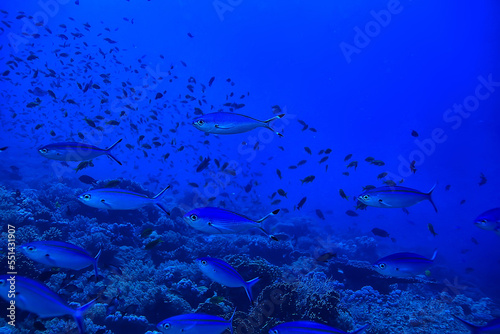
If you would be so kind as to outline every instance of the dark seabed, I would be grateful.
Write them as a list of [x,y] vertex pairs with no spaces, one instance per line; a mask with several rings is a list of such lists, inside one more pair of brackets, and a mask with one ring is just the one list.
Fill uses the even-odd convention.
[[[218,334],[231,328],[238,334],[342,333],[360,331],[367,334],[410,333],[498,333],[500,326],[500,157],[500,62],[500,3],[490,0],[472,2],[415,0],[365,1],[290,1],[29,0],[4,2],[0,7],[0,125],[0,334],[84,333],[101,334],[155,333]],[[469,329],[460,319],[483,327]],[[90,302],[84,313],[78,308]]]

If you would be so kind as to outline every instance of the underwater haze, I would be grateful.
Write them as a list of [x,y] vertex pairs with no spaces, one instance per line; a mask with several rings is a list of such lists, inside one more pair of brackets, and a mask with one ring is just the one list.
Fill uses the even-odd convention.
[[500,2],[487,0],[473,2],[413,0],[355,1],[260,1],[238,0],[183,1],[133,0],[28,0],[3,2],[0,8],[0,315],[0,333],[90,333],[94,334],[163,333],[314,333],[498,333],[500,326],[500,156],[500,62]]

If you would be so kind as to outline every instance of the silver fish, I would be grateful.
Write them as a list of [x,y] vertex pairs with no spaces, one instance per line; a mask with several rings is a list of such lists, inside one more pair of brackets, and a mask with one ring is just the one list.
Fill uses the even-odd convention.
[[73,309],[54,292],[45,285],[37,281],[21,276],[16,276],[0,275],[0,296],[10,304],[25,310],[36,314],[42,318],[55,317],[67,315],[72,315],[77,324],[80,334],[84,334],[83,314],[97,301],[95,299],[76,309]]
[[269,123],[274,120],[279,119],[285,116],[285,114],[281,114],[264,121],[261,121],[248,116],[234,113],[222,112],[214,112],[216,113],[211,113],[195,118],[192,124],[198,129],[207,133],[220,134],[235,134],[247,132],[260,127],[266,128],[272,131],[282,138],[283,135],[270,127]]
[[84,204],[95,208],[111,210],[131,210],[138,209],[147,205],[156,205],[168,215],[170,215],[161,202],[161,198],[170,186],[166,186],[162,191],[152,198],[145,195],[122,189],[108,188],[90,190],[78,196],[78,200]]
[[51,144],[41,147],[38,151],[43,157],[60,161],[82,161],[91,160],[102,155],[106,155],[120,165],[123,164],[111,154],[111,150],[119,143],[123,140],[120,139],[109,147],[105,149],[102,149],[92,145],[74,142],[63,142]]
[[358,200],[364,204],[370,206],[384,208],[405,208],[416,204],[424,200],[428,200],[433,206],[436,212],[438,211],[431,197],[432,193],[436,186],[435,184],[427,194],[414,189],[400,186],[387,186],[379,187],[367,190],[357,197]]

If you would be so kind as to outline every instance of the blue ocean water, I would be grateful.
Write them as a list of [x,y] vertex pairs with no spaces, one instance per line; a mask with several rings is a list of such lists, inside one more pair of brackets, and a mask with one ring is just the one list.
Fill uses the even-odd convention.
[[[474,219],[484,212],[500,206],[498,161],[500,85],[498,3],[494,1],[466,2],[395,1],[337,2],[217,0],[200,3],[195,1],[28,1],[2,4],[0,66],[0,149],[0,204],[2,227],[2,273],[8,273],[8,225],[15,226],[16,274],[41,281],[67,301],[83,304],[97,297],[85,317],[86,333],[153,333],[161,320],[178,314],[204,313],[229,319],[235,307],[234,329],[240,333],[265,333],[281,322],[311,320],[351,332],[367,323],[366,333],[469,333],[453,316],[481,325],[500,316],[498,234],[474,226]],[[83,247],[94,256],[102,249],[99,264],[101,277],[96,281],[91,267],[78,271],[41,265],[21,254],[20,245],[35,240],[65,241]],[[192,209],[209,206],[224,208],[256,220],[277,209],[281,211],[263,222],[263,229],[280,239],[274,242],[257,228],[239,234],[203,233],[186,224],[181,216]],[[152,196],[171,185],[162,199],[170,217],[154,206],[124,211],[95,209],[80,202],[77,196],[94,188],[118,188]],[[367,185],[379,187],[391,182],[426,193],[436,184],[432,197],[439,212],[426,200],[406,208],[357,207],[356,199]],[[261,127],[241,134],[207,134],[191,125],[196,117],[219,111],[242,114],[263,121],[282,113],[286,116],[270,123],[283,137]],[[103,156],[92,159],[92,166],[77,170],[81,161],[59,161],[43,157],[38,151],[43,146],[61,142],[78,142],[106,148],[123,139],[111,152],[123,165]],[[405,279],[379,275],[369,266],[384,256],[407,251],[430,258],[436,248],[439,252],[429,270]],[[253,289],[256,304],[250,305],[243,288],[227,288],[203,275],[194,259],[209,256],[225,260],[247,280],[262,277]],[[8,325],[7,311],[2,311],[3,333],[77,333],[77,328],[70,316],[42,319],[18,308],[14,327]],[[80,181],[84,174],[98,181],[94,185]],[[374,227],[387,232],[389,236],[374,235]],[[365,161],[367,157],[383,162],[381,166]],[[198,168],[205,158],[210,158],[207,168]],[[0,309],[7,310],[8,302],[1,301]],[[302,182],[307,176],[314,176],[313,182]]]

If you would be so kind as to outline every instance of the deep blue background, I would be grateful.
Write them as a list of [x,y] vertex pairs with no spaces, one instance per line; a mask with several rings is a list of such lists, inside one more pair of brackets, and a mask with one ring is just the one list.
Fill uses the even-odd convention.
[[[62,180],[75,179],[83,173],[98,178],[124,176],[145,184],[153,192],[157,192],[166,184],[175,184],[180,196],[193,190],[186,182],[206,183],[210,175],[194,173],[200,156],[239,161],[243,168],[224,191],[234,192],[231,208],[258,218],[273,209],[267,196],[281,187],[289,193],[281,206],[292,210],[283,220],[299,216],[308,216],[328,233],[344,233],[353,226],[359,235],[370,235],[373,227],[387,229],[398,243],[379,238],[379,256],[398,251],[414,251],[430,256],[434,248],[440,249],[435,264],[449,270],[449,281],[460,273],[460,280],[478,284],[495,299],[500,299],[498,287],[500,255],[498,248],[499,237],[490,232],[478,230],[472,223],[475,216],[500,204],[499,158],[498,154],[500,86],[456,129],[444,120],[445,111],[474,93],[480,77],[500,81],[500,66],[498,62],[499,4],[495,1],[400,1],[401,11],[348,63],[341,50],[340,43],[353,44],[356,26],[363,30],[373,18],[370,12],[388,9],[388,1],[343,2],[335,1],[293,1],[255,2],[244,0],[219,16],[213,2],[185,1],[84,1],[62,5],[46,26],[54,32],[13,50],[8,44],[8,33],[20,34],[22,22],[14,19],[20,9],[30,16],[41,9],[36,1],[2,4],[13,26],[1,34],[1,72],[13,55],[25,59],[31,50],[39,55],[32,68],[43,69],[46,61],[61,77],[62,87],[57,89],[58,98],[66,92],[80,102],[80,107],[64,104],[69,116],[64,119],[62,108],[47,101],[42,109],[24,107],[35,98],[27,90],[37,86],[47,90],[55,79],[40,77],[36,83],[11,71],[8,81],[2,81],[0,146],[9,146],[8,150],[0,153],[3,169],[15,164],[29,187],[59,180],[51,162],[43,159],[36,151],[39,146],[57,140],[78,140],[76,132],[89,130],[82,117],[100,114],[98,92],[82,94],[75,85],[75,80],[83,83],[104,73],[111,73],[111,96],[120,95],[122,81],[130,80],[132,85],[140,85],[147,72],[137,60],[146,55],[142,62],[165,73],[172,63],[180,79],[171,85],[165,81],[146,92],[149,98],[138,103],[138,111],[128,111],[130,118],[94,144],[105,148],[119,138],[125,138],[114,153],[125,164],[121,167],[103,157],[95,160],[96,167],[76,174],[66,170]],[[254,159],[249,148],[238,149],[242,141],[250,142],[262,132],[257,131],[233,136],[206,136],[189,125],[196,103],[180,106],[178,96],[191,93],[184,88],[190,75],[206,85],[213,75],[217,78],[205,94],[208,103],[220,108],[229,92],[234,91],[236,97],[251,92],[242,102],[247,105],[240,112],[261,119],[272,117],[271,105],[280,105],[288,114],[289,124],[284,126],[284,138],[270,137],[270,143],[261,143]],[[404,176],[404,185],[426,191],[439,181],[433,197],[440,211],[437,215],[428,202],[410,208],[408,216],[400,210],[368,209],[355,218],[346,216],[345,211],[353,208],[352,196],[358,195],[365,184],[382,185],[375,177],[382,171],[397,175],[401,159],[408,160],[419,147],[416,141],[427,141],[436,127],[443,130],[446,140],[425,156],[415,175]],[[92,69],[84,73],[85,60],[72,68],[63,68],[53,51],[64,42],[53,35],[62,32],[60,24],[68,25],[67,36],[77,27],[85,37],[67,41],[65,52],[73,52],[86,41],[95,59],[88,63]],[[145,157],[136,142],[139,135],[145,134],[150,143],[160,123],[165,131],[183,120],[176,133],[162,139],[167,145]],[[149,117],[151,108],[162,113],[158,121],[143,124],[138,134],[131,131],[127,121],[138,123],[141,116]],[[249,195],[263,203],[256,208],[240,187],[251,180],[259,181]],[[99,47],[107,52],[116,45],[120,65],[96,53]],[[346,178],[344,157],[351,152],[359,164]],[[179,107],[179,113],[147,100],[166,90],[162,102]],[[327,147],[332,149],[327,173],[316,152]],[[383,160],[387,166],[375,167],[363,161],[368,155]],[[293,211],[293,207],[304,195],[309,199],[301,212]],[[318,220],[314,212],[317,208],[329,213],[326,221]],[[302,131],[297,119],[303,120],[318,132]],[[295,171],[286,167],[306,158],[309,162]],[[313,174],[317,178],[312,184],[301,185],[300,179]],[[486,185],[478,186],[481,171],[489,179]],[[433,238],[427,229],[431,222],[439,235]],[[337,192],[341,187],[349,197],[349,201],[342,199]],[[129,66],[140,71],[137,75],[123,70]],[[313,149],[312,158],[303,150],[304,145]],[[47,123],[41,130],[32,130],[37,123]],[[111,45],[102,40],[105,36],[118,42]],[[172,153],[168,162],[163,162],[161,155]],[[284,174],[280,181],[275,172],[278,167]],[[471,274],[464,274],[465,267],[476,268]],[[87,22],[93,27],[87,32],[82,24]],[[126,142],[137,147],[133,150],[125,149]],[[419,138],[410,136],[412,129],[419,132]],[[232,88],[225,78],[230,78],[237,84]],[[185,151],[176,152],[180,145],[186,145]],[[471,236],[478,240],[478,246],[471,242]],[[49,135],[51,128],[56,132],[55,138]],[[169,145],[175,136],[178,145]],[[211,145],[201,144],[207,138]],[[19,115],[12,120],[12,111]],[[448,183],[451,191],[443,190]]]

